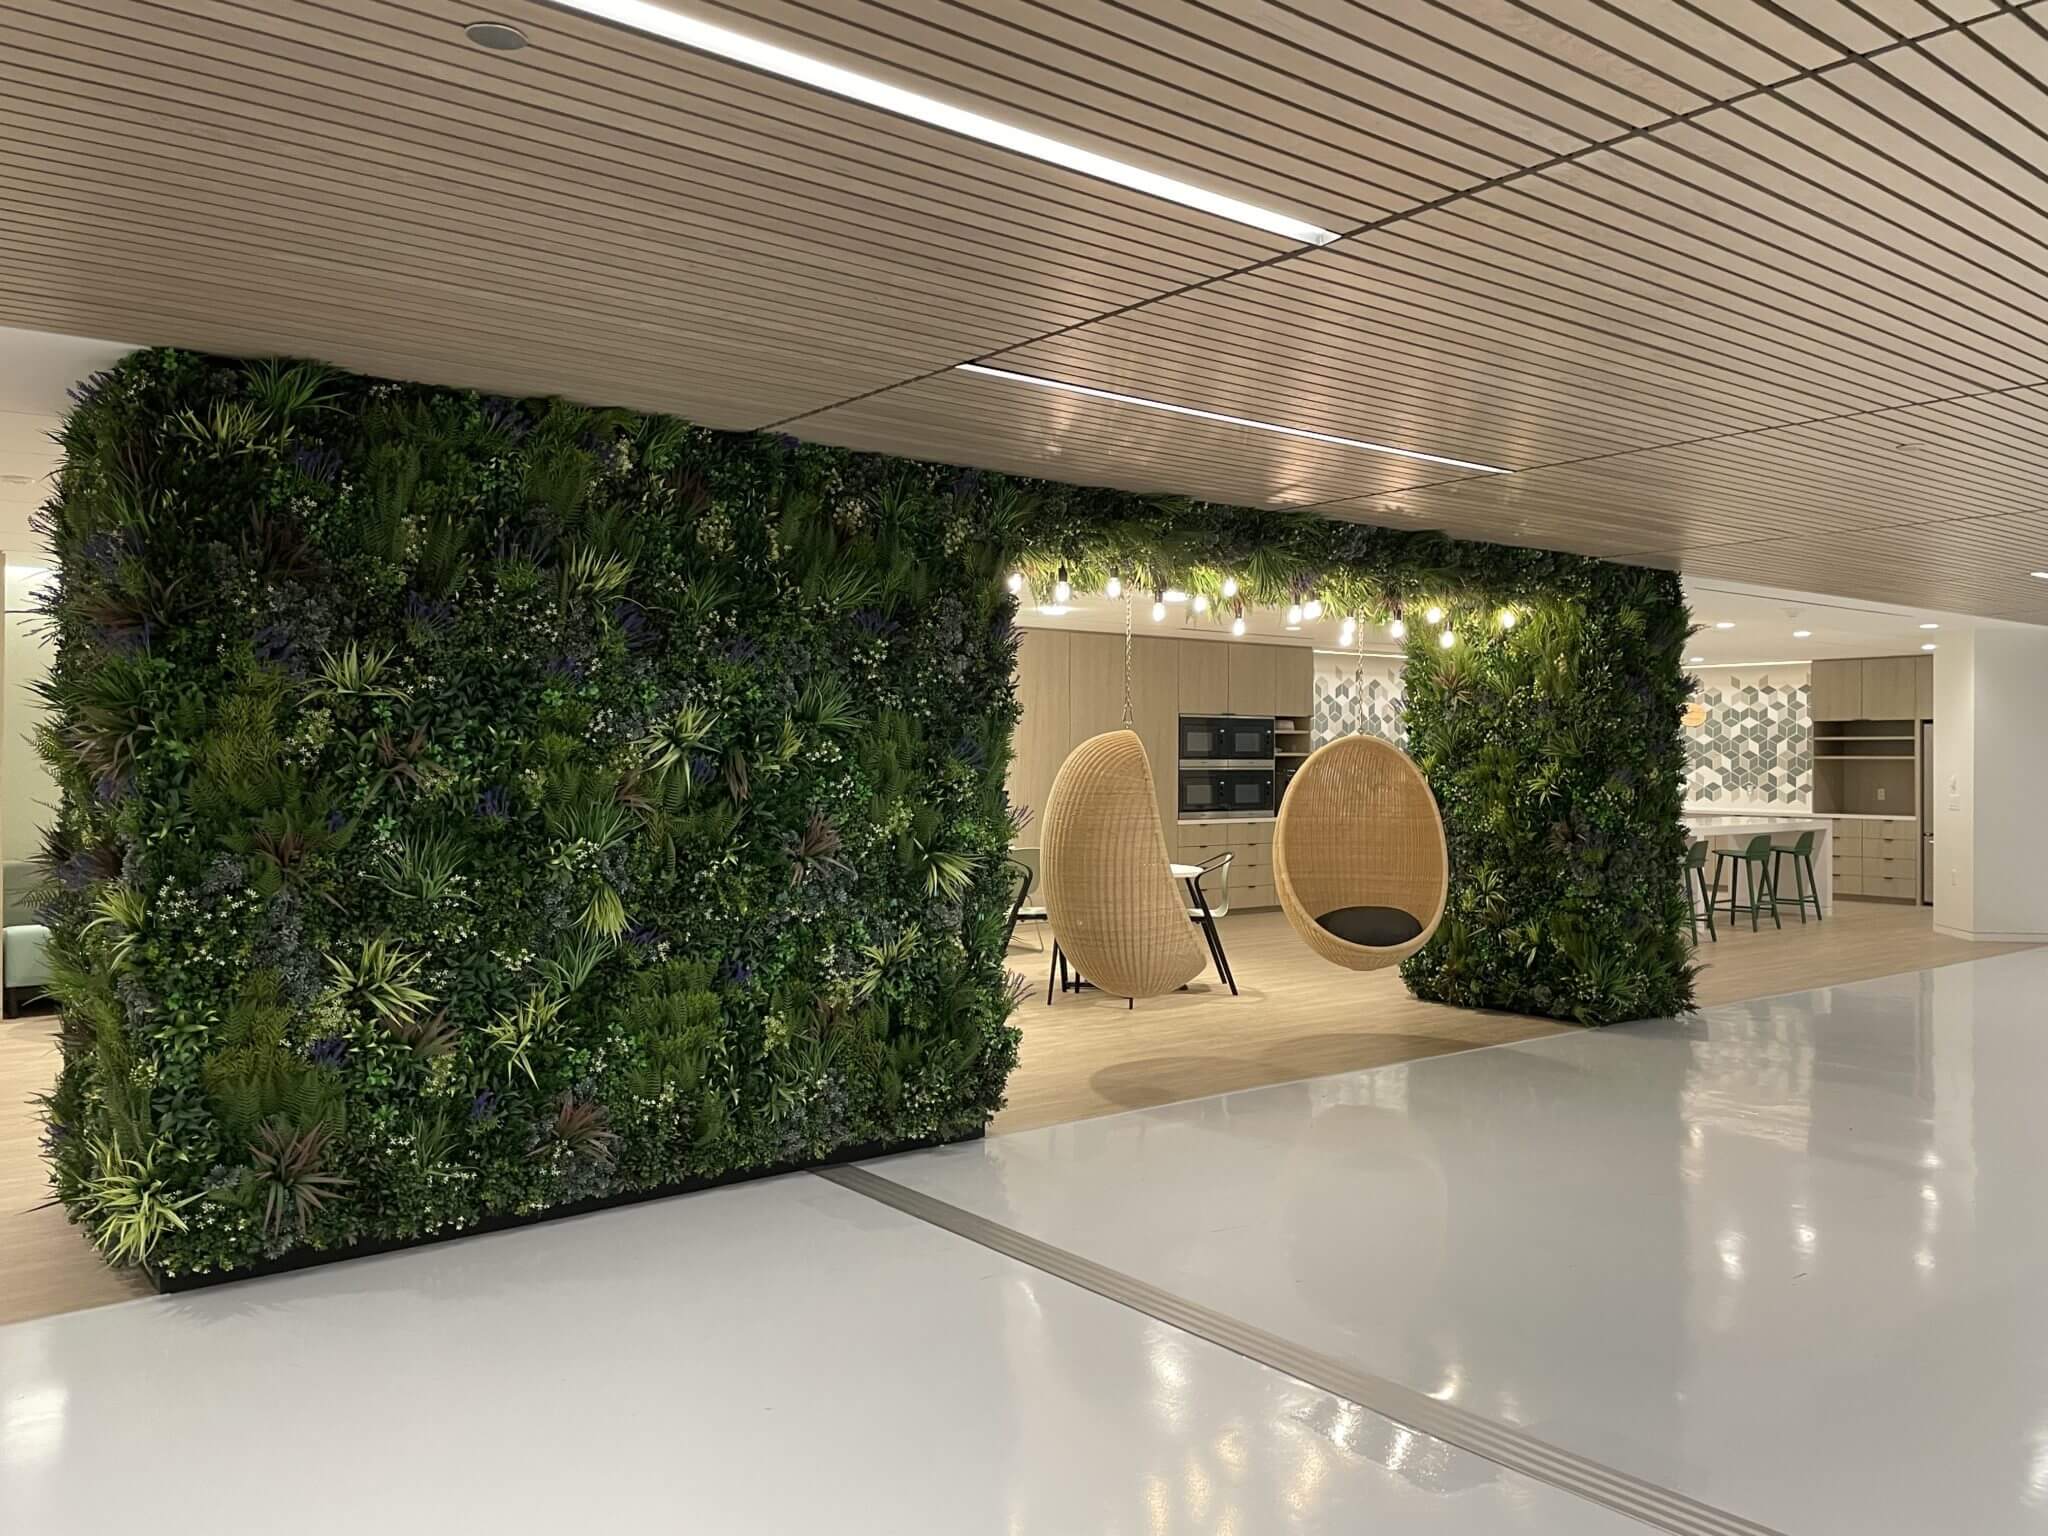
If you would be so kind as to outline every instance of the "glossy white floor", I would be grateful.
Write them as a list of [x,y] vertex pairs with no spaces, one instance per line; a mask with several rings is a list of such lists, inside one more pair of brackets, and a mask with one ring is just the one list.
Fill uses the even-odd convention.
[[[1026,1133],[872,1165],[895,1181],[1488,1420],[1790,1535],[2048,1529],[2048,1027],[2048,951],[1709,1011],[1702,1019],[1547,1039]],[[805,1175],[187,1297],[154,1299],[0,1328],[0,1529],[56,1536],[121,1529],[306,1531],[595,1528],[916,1533],[1393,1531],[1618,1535],[1643,1527],[838,1186]]]

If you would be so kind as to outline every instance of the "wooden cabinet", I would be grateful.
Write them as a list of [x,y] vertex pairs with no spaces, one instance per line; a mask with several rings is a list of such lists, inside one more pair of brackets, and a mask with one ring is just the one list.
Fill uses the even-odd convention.
[[[1221,821],[1181,827],[1181,860],[1190,863],[1206,863],[1226,851],[1233,856],[1227,884],[1228,906],[1232,910],[1276,905],[1271,868],[1271,843],[1274,824],[1270,821]],[[1220,883],[1214,874],[1204,877],[1204,887],[1215,904]]]
[[1120,634],[1076,633],[1071,636],[1067,701],[1067,741],[1069,749],[1093,736],[1121,727],[1124,683],[1124,640]]
[[1178,858],[1178,658],[1181,642],[1174,639],[1142,637],[1133,641],[1132,684],[1134,725],[1147,753],[1160,807],[1161,825],[1169,858]]
[[1933,657],[1925,655],[1818,661],[1811,663],[1809,705],[1813,721],[1878,720],[1917,720],[1933,718]]
[[1294,718],[1305,727],[1313,715],[1314,650],[1306,646],[1278,648],[1275,712],[1277,716]]
[[1018,838],[1020,846],[1039,847],[1037,813],[1041,812],[1053,779],[1070,748],[1069,727],[1069,669],[1072,635],[1042,630],[1024,630],[1020,636],[1016,690],[1023,711],[1014,736],[1008,786],[1012,807],[1028,807],[1034,814]]
[[1229,653],[1233,648],[1223,643],[1183,639],[1173,642],[1178,652],[1178,712],[1190,714],[1221,714],[1230,712],[1229,671]]
[[1863,707],[1864,663],[1860,660],[1816,660],[1810,666],[1810,713],[1813,720],[1846,720],[1866,718]]
[[1227,646],[1229,713],[1237,715],[1272,715],[1277,713],[1279,647],[1240,643]]
[[1857,718],[1880,720],[1903,720],[1917,717],[1915,658],[1907,657],[1865,658],[1861,663],[1861,711]]

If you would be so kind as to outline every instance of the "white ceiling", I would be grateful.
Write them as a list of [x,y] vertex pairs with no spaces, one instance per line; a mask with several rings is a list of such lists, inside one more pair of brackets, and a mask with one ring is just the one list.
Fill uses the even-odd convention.
[[[2048,454],[2048,0],[853,0],[674,0],[674,8],[810,56],[1340,231],[1334,244],[1304,245],[535,1],[19,0],[0,11],[8,90],[0,104],[0,324],[245,353],[292,351],[399,376],[672,410],[702,421],[1087,482],[1275,505],[1678,567],[1695,576],[2048,623]],[[1492,476],[958,372],[965,362],[1507,468]],[[482,13],[525,30],[524,52],[483,53],[461,34]]]

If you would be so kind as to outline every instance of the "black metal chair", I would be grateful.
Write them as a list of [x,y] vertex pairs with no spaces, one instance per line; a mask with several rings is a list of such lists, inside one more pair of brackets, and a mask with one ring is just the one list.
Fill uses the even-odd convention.
[[[1191,902],[1189,909],[1189,919],[1201,928],[1219,976],[1228,985],[1233,997],[1239,994],[1214,918],[1227,915],[1229,908],[1228,883],[1235,853],[1224,851],[1199,865],[1204,874],[1186,880]],[[1203,876],[1216,875],[1216,888],[1213,896],[1206,888]]]

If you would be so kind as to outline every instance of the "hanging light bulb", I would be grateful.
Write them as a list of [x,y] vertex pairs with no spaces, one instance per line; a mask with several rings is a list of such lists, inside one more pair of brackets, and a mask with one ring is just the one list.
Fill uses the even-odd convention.
[[1320,599],[1312,597],[1302,608],[1304,618],[1309,621],[1315,621],[1320,619],[1324,611],[1324,606]]
[[1058,570],[1053,592],[1054,603],[1063,605],[1071,601],[1072,591],[1066,566],[1062,565]]
[[1425,618],[1427,622],[1433,625],[1441,622],[1444,617],[1444,609],[1439,605],[1432,604],[1425,610]]
[[1192,609],[1196,614],[1202,614],[1207,612],[1210,606],[1208,598],[1204,594],[1198,593],[1193,596],[1191,603]]
[[1518,621],[1518,616],[1513,609],[1504,608],[1499,612],[1498,621],[1502,629],[1512,629]]
[[1024,584],[1024,577],[1022,571],[1012,570],[1007,579],[1007,588],[1013,594],[1020,593]]
[[1404,620],[1399,617],[1395,617],[1388,626],[1388,630],[1390,637],[1396,640],[1401,640],[1405,638],[1407,633],[1407,627]]
[[1163,596],[1164,600],[1170,603],[1179,603],[1187,600],[1188,595],[1184,590],[1172,587],[1164,589]]
[[1226,576],[1223,581],[1220,594],[1226,599],[1231,599],[1237,596],[1239,589],[1239,585],[1235,576]]
[[1242,637],[1246,631],[1246,624],[1241,612],[1233,620],[1231,627],[1231,633],[1235,636]]
[[1114,599],[1121,596],[1123,588],[1122,583],[1119,577],[1112,575],[1105,584],[1104,594],[1107,598]]
[[1154,623],[1162,623],[1166,616],[1166,608],[1163,590],[1155,589],[1154,600],[1151,607],[1151,618]]
[[1289,627],[1297,627],[1302,623],[1304,616],[1303,606],[1297,603],[1290,605],[1286,611],[1286,622]]
[[1338,642],[1340,646],[1349,646],[1355,637],[1356,629],[1355,620],[1347,615],[1342,621],[1339,631]]
[[1453,630],[1447,627],[1440,632],[1438,639],[1441,648],[1448,649],[1454,646],[1456,642],[1456,636]]

